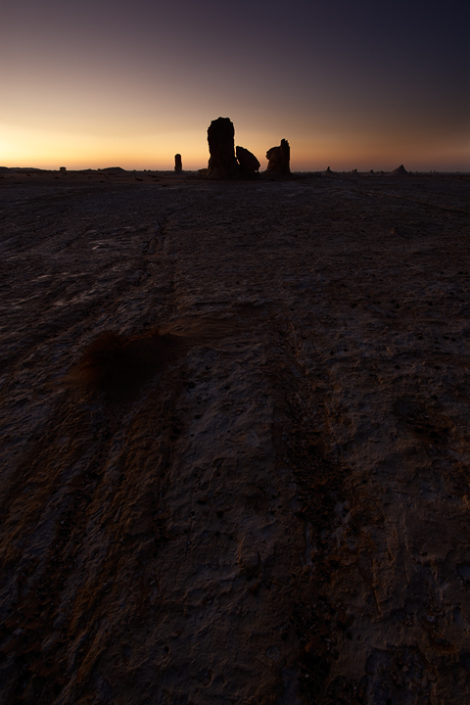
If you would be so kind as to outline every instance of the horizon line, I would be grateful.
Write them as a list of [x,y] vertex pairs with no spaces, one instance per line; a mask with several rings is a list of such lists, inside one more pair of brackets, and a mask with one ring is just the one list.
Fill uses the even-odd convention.
[[[322,168],[296,169],[290,170],[294,174],[301,174],[330,172],[330,173],[369,174],[374,173],[378,174],[383,173],[390,173],[403,166],[408,174],[430,173],[453,174],[470,174],[470,168],[442,169],[432,167],[420,169],[409,169],[401,163],[397,166],[392,168],[334,168],[330,165]],[[70,167],[63,165],[56,167],[20,166],[21,165],[9,166],[0,164],[0,171],[10,170],[11,171],[28,171],[61,172],[62,169],[68,172],[80,172],[101,171],[115,169],[119,169],[125,172],[147,172],[176,173],[173,168],[153,168],[145,167],[139,168],[125,167],[115,164],[99,167]],[[179,174],[195,174],[207,170],[207,166],[206,167],[194,168],[183,169]],[[258,174],[264,174],[267,170],[259,170]]]

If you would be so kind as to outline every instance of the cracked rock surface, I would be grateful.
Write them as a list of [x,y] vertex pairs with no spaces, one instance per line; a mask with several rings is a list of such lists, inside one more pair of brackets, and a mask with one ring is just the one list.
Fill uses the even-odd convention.
[[470,493],[469,482],[470,282],[468,178],[455,176],[362,176],[300,177],[287,181],[219,182],[169,176],[158,180],[69,175],[65,178],[4,176],[0,188],[0,387],[1,454],[0,601],[0,701],[1,705],[223,705],[337,705],[460,705],[470,699]]

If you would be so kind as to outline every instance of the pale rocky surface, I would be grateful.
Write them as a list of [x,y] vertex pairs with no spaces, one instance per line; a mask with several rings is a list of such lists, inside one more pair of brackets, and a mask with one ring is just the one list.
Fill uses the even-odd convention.
[[[469,482],[470,282],[468,178],[455,176],[307,176],[283,182],[222,183],[188,178],[93,174],[27,177],[8,173],[0,180],[1,314],[1,466],[0,703],[47,705],[269,705],[356,705],[459,705],[470,700],[470,493]],[[128,397],[112,399],[89,391],[70,375],[91,342],[104,330],[150,340],[154,327],[181,338],[182,348],[163,370],[158,368]]]

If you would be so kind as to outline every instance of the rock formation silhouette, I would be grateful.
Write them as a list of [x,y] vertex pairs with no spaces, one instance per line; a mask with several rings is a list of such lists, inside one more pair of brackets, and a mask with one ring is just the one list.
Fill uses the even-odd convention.
[[408,172],[402,163],[400,166],[395,169],[392,173],[396,175],[403,175],[408,174]]
[[290,147],[288,142],[286,139],[282,139],[280,145],[269,149],[266,154],[268,161],[267,171],[273,175],[286,176],[290,175]]
[[240,146],[236,146],[236,157],[239,165],[240,175],[244,177],[248,177],[253,176],[257,173],[260,167],[260,163],[254,154],[248,150]]
[[233,178],[238,175],[239,169],[235,156],[234,137],[234,126],[230,119],[221,117],[212,121],[208,129],[208,140],[210,156],[208,167],[208,174],[209,178]]
[[182,163],[181,154],[175,154],[174,161],[175,159],[175,165],[174,167],[175,173],[179,173],[178,174],[182,172]]

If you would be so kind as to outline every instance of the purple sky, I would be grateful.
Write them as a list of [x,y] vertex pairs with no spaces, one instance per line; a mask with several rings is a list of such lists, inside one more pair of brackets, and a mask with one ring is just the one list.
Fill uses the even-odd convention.
[[1,0],[0,61],[1,71],[0,164],[95,166],[117,164],[131,168],[172,168],[174,152],[182,152],[184,168],[197,168],[207,165],[206,129],[212,118],[230,116],[236,127],[236,143],[253,150],[265,167],[264,152],[285,137],[291,142],[294,169],[345,168],[392,168],[403,162],[410,169],[470,169],[470,5],[462,0],[368,2],[347,0],[271,2],[240,0],[232,5],[211,0],[174,0],[170,2],[127,0]]

